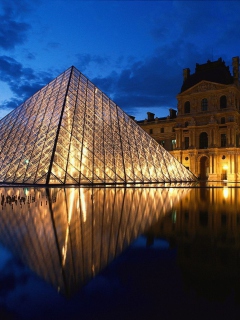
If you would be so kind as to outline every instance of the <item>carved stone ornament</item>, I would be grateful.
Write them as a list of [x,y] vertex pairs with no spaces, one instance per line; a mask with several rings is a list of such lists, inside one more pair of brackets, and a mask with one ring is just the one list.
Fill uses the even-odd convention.
[[213,124],[211,123],[217,123],[217,121],[213,115],[212,115],[209,122],[209,123]]
[[204,82],[197,86],[197,88],[196,88],[198,92],[203,92],[209,90],[216,90],[217,88],[217,86],[215,84],[209,83]]
[[194,118],[191,118],[190,122],[189,123],[190,126],[195,126],[196,124],[196,122]]
[[211,90],[224,89],[225,87],[225,86],[212,83],[208,82],[202,82],[197,85],[196,85],[190,89],[189,88],[188,94],[194,93],[203,92]]

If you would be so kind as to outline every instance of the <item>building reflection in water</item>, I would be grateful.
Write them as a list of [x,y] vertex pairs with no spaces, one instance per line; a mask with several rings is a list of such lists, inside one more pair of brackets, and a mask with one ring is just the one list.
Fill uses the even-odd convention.
[[162,237],[169,240],[172,245],[177,247],[177,258],[178,264],[181,269],[185,285],[189,290],[193,290],[202,296],[211,300],[220,300],[222,301],[233,294],[236,302],[240,303],[240,279],[239,275],[240,265],[240,188],[226,186],[216,187],[207,186],[198,188],[194,188],[183,198],[178,202],[174,203],[171,213],[161,217],[157,223],[152,226],[146,236],[153,242],[157,237]]
[[189,189],[186,184],[183,188],[179,183],[168,187],[120,188],[51,188],[47,189],[39,188],[20,189],[14,188],[0,188],[1,197],[0,242],[9,249],[37,274],[52,284],[62,293],[70,295],[91,279],[105,267],[140,235],[148,230],[150,226],[170,212],[173,205],[188,193]]

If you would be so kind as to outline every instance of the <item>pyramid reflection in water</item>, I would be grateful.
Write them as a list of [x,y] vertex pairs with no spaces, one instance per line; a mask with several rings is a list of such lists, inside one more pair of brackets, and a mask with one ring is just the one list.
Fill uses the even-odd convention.
[[146,231],[158,219],[168,213],[172,205],[188,192],[188,188],[71,188],[29,189],[1,188],[0,235],[0,242],[17,256],[36,273],[63,293],[69,295],[74,292],[98,273],[105,267],[140,235]]
[[190,172],[145,132],[110,99],[95,86],[73,66],[39,91],[0,121],[0,182],[24,184],[100,184],[164,182],[189,181],[195,180],[194,175]]

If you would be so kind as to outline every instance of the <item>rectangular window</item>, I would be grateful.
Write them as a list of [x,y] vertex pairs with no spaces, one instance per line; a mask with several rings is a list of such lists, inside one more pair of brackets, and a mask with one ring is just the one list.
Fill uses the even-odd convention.
[[149,133],[152,134],[153,134],[153,129],[149,129]]
[[226,147],[227,143],[227,139],[226,134],[221,134],[221,147]]
[[160,132],[163,133],[164,133],[164,128],[161,128]]
[[189,147],[189,137],[185,137],[184,141],[185,149],[188,149]]

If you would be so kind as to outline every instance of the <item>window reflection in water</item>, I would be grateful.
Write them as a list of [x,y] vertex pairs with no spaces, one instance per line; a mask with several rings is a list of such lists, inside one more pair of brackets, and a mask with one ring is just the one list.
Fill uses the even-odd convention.
[[240,261],[239,257],[240,241],[240,188],[225,186],[215,187],[207,186],[204,188],[194,188],[178,201],[174,203],[170,213],[160,218],[158,222],[152,225],[146,236],[152,239],[161,238],[166,239],[177,248],[177,263],[180,268],[186,288],[195,292],[200,295],[211,300],[221,300],[225,299],[233,292],[236,299],[240,304],[240,288],[239,275]]
[[240,292],[239,280],[240,216],[240,189],[224,186],[216,188],[208,186],[204,189],[188,186],[170,185],[166,187],[132,188],[67,188],[33,189],[1,188],[0,225],[0,243],[8,248],[35,272],[63,293],[68,295],[74,292],[96,275],[135,240],[139,235],[144,234],[146,238],[146,245],[154,245],[154,238],[163,238],[169,241],[170,247],[177,246],[177,262],[180,267],[186,287],[194,288],[199,294],[217,297],[226,294],[226,282],[229,290],[234,287],[236,292]]

